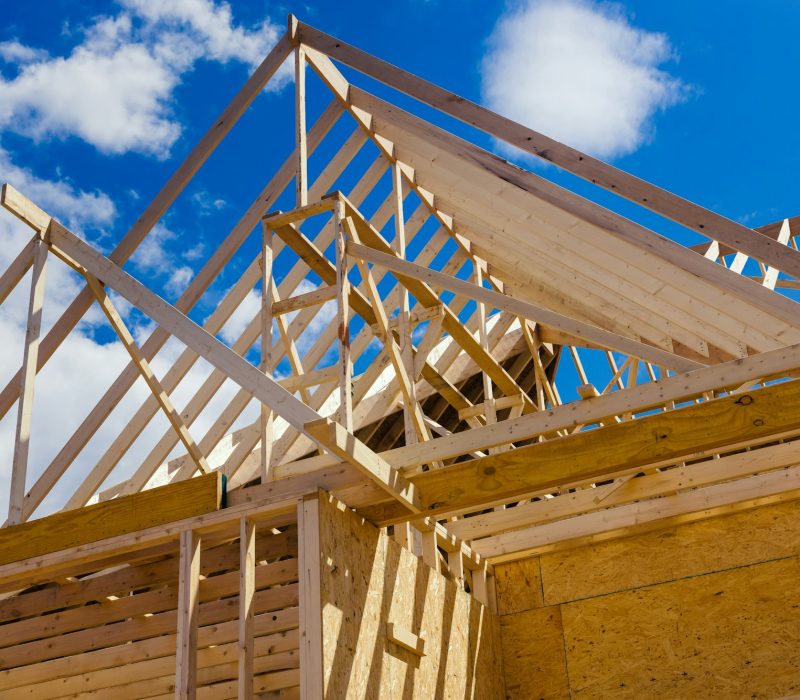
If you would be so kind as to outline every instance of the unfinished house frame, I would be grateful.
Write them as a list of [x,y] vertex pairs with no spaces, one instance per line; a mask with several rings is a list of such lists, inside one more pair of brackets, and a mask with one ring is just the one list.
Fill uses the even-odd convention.
[[[445,91],[290,17],[287,32],[110,254],[105,256],[7,183],[1,205],[31,227],[34,235],[0,279],[0,302],[29,277],[30,301],[21,367],[0,391],[0,414],[17,421],[7,519],[0,533],[0,694],[1,698],[396,698],[780,697],[800,693],[800,510],[800,345],[798,221],[785,220],[754,231]],[[295,64],[295,148],[174,303],[168,303],[122,268],[285,60]],[[48,464],[28,465],[37,375],[92,306],[101,310],[131,361]],[[683,246],[485,150],[486,134],[670,220],[699,243]],[[64,477],[139,379],[150,391],[80,480]],[[86,285],[56,322],[42,330],[47,266],[64,264],[83,277]],[[262,302],[235,342],[224,343],[219,332],[253,291]],[[156,325],[146,342],[137,343],[116,306],[121,297]],[[165,418],[163,434],[127,472],[120,467],[148,426]],[[237,388],[203,435],[195,426],[223,385]],[[171,398],[190,370],[203,367],[206,378],[184,406]],[[168,370],[157,376],[154,361],[169,342],[183,348]],[[306,91],[327,92],[330,105],[307,121]],[[406,109],[356,86],[367,79],[381,83]],[[431,107],[458,126],[449,131],[413,114]],[[210,297],[215,310],[199,323],[193,309]],[[237,281],[217,294],[219,275],[237,269]],[[42,505],[59,493],[58,513]]]

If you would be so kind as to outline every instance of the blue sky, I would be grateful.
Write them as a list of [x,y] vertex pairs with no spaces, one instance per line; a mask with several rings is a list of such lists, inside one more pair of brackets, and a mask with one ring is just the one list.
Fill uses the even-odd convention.
[[[441,0],[415,0],[378,5],[370,2],[279,4],[243,0],[229,5],[211,0],[90,2],[49,0],[45,11],[37,3],[7,3],[0,32],[0,181],[9,181],[107,252],[113,247],[247,78],[248,73],[285,29],[287,13],[431,81],[604,158],[622,168],[747,225],[756,226],[800,213],[793,174],[799,138],[795,123],[798,98],[792,90],[800,58],[795,29],[800,21],[800,1],[656,2],[597,3],[590,0],[535,0],[514,3]],[[126,268],[173,301],[293,147],[293,90],[286,72],[255,103]],[[43,465],[77,423],[79,410],[57,397],[78,390],[90,406],[124,366],[125,358],[97,316],[89,317],[48,372],[57,379],[55,393],[39,402],[34,423],[63,422],[63,435],[34,445],[34,460]],[[562,172],[522,160],[541,174],[686,243],[697,238]],[[4,351],[0,352],[0,384],[19,366],[25,293],[14,293],[0,319]],[[78,281],[52,263],[45,326],[78,288]],[[29,235],[7,216],[0,213],[0,267],[5,268]],[[492,140],[424,108],[419,113],[516,159]],[[13,430],[13,411],[0,422],[0,464],[8,465],[7,446]],[[309,117],[314,118],[327,103],[320,85],[310,78]],[[407,107],[411,102],[349,72],[355,82]],[[151,330],[146,320],[124,306],[127,318],[142,339]],[[220,279],[219,291],[231,286],[241,268],[234,265]],[[192,313],[201,322],[214,306],[213,294]],[[82,459],[89,465],[101,452],[87,452]]]

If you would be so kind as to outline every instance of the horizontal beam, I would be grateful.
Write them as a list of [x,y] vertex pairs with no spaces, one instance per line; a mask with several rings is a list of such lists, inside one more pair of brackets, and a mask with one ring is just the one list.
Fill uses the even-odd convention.
[[322,286],[309,292],[277,301],[272,306],[272,313],[273,317],[282,315],[327,302],[335,298],[336,294],[336,289],[332,286]]
[[559,550],[598,543],[604,541],[733,513],[766,505],[800,499],[800,466],[746,478],[606,510],[473,542],[473,548],[494,564]]
[[780,244],[768,237],[577,150],[572,148],[407,72],[303,23],[298,23],[297,40],[383,83],[526,152],[548,161],[573,174],[666,217],[703,235],[724,243],[790,275],[800,278],[800,253]]
[[730,447],[763,442],[800,433],[800,381],[795,380],[744,393],[734,394],[700,404],[588,431],[451,466],[411,476],[410,480],[420,489],[422,510],[429,514],[460,512],[489,504],[510,501],[552,490],[603,480],[654,465],[680,461],[697,454],[723,450]]
[[222,477],[220,473],[213,473],[140,493],[51,515],[37,520],[0,529],[0,565],[7,564],[122,535],[218,510],[222,501]]
[[348,254],[390,270],[401,277],[414,279],[455,292],[538,323],[558,329],[603,347],[637,357],[646,361],[680,371],[688,371],[703,366],[698,363],[640,342],[618,335],[527,302],[429,268],[423,267],[363,245],[348,242],[347,249]]
[[776,444],[660,471],[602,485],[580,489],[548,498],[530,501],[511,508],[494,510],[474,517],[462,518],[447,525],[453,534],[466,540],[478,540],[506,532],[559,521],[595,511],[608,509],[637,501],[663,497],[679,492],[742,478],[800,464],[800,439]]
[[739,387],[747,382],[785,376],[800,368],[800,344],[700,369],[688,373],[670,376],[648,383],[596,397],[553,407],[545,412],[538,412],[434,439],[425,445],[416,445],[397,448],[381,454],[391,463],[401,468],[412,468],[431,460],[442,460],[512,442],[519,442],[564,429],[573,429],[580,426],[593,424],[611,416],[634,413],[662,406],[669,402],[681,402],[709,391],[722,391]]
[[277,212],[269,213],[262,218],[263,223],[273,229],[310,218],[322,213],[332,213],[335,202],[335,199],[327,198],[323,199],[301,207],[285,212]]

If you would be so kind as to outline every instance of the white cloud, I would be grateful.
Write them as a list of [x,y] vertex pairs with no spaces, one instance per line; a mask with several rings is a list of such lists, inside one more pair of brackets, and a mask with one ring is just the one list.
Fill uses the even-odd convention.
[[26,46],[16,40],[0,41],[0,59],[7,62],[21,64],[44,59],[48,56],[46,51]]
[[282,32],[275,24],[266,21],[251,30],[235,26],[230,5],[224,2],[216,4],[208,0],[172,0],[166,3],[161,0],[123,0],[123,4],[137,16],[146,20],[151,26],[160,24],[177,25],[189,30],[201,43],[197,50],[201,50],[206,58],[226,63],[231,60],[240,61],[254,67],[263,59],[268,48],[276,43]]
[[34,175],[30,169],[22,167],[14,163],[10,154],[0,146],[0,182],[8,182],[23,194],[54,216],[69,226],[78,229],[85,225],[96,228],[111,225],[116,213],[115,205],[106,194],[101,192],[86,192],[75,188],[65,178],[58,181],[45,180]]
[[130,262],[141,271],[153,274],[164,274],[172,268],[173,255],[167,249],[167,244],[176,239],[178,235],[162,223],[158,223],[141,242],[131,257]]
[[580,0],[528,0],[523,5],[513,8],[500,19],[489,41],[489,49],[482,64],[482,93],[485,104],[495,111],[578,149],[606,158],[614,158],[634,151],[651,136],[656,112],[676,103],[685,97],[686,85],[659,67],[675,57],[666,35],[642,30],[633,26],[617,5]]
[[186,288],[194,276],[194,271],[189,266],[180,266],[172,271],[165,285],[167,291],[176,296],[180,295]]
[[[76,46],[69,55],[49,58],[37,49],[6,41],[3,57],[20,65],[18,74],[12,79],[0,79],[0,126],[36,138],[78,136],[103,152],[114,154],[133,151],[165,157],[181,133],[181,127],[170,106],[174,90],[184,75],[201,59],[226,63],[234,61],[252,66],[259,63],[280,36],[279,28],[267,21],[251,29],[235,25],[229,4],[206,0],[180,0],[170,3],[158,3],[147,0],[126,0],[123,11],[114,17],[101,17],[86,31],[83,42]],[[273,87],[279,87],[287,82],[287,72],[283,71]]]

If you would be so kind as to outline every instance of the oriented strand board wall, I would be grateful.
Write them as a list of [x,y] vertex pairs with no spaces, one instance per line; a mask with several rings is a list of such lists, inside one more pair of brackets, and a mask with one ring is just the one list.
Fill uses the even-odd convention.
[[[351,512],[342,510],[326,498],[320,498],[321,597],[323,621],[323,661],[325,697],[338,700],[342,698],[418,698],[422,700],[472,698],[483,700],[504,698],[499,655],[499,631],[496,616],[443,576],[434,572],[408,551]],[[389,621],[425,638],[425,655],[421,658],[389,641],[386,634]]]
[[800,503],[786,503],[595,545],[496,566],[496,575],[507,698],[678,698],[701,697],[728,698],[779,698],[800,693]]

